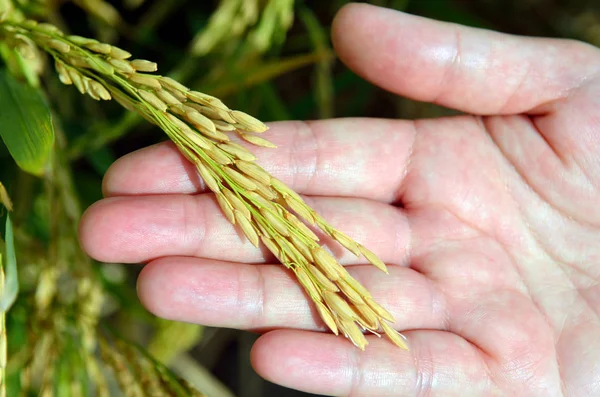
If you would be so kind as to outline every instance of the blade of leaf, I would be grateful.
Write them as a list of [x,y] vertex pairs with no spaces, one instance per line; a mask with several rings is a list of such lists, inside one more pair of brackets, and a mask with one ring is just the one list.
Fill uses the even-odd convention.
[[19,82],[3,68],[0,72],[0,134],[11,155],[19,166],[27,172],[40,176],[44,173],[54,141],[54,131],[50,111],[40,92],[36,89],[26,84]]
[[6,251],[5,276],[5,283],[0,300],[0,313],[5,313],[12,305],[15,301],[18,293],[18,287],[19,289],[17,274],[17,269],[12,223],[8,214],[7,215],[5,233],[5,247]]

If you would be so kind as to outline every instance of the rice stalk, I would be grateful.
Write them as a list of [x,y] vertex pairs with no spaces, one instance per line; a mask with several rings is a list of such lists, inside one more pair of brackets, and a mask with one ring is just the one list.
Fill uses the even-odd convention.
[[96,100],[114,99],[127,109],[135,112],[162,129],[187,159],[194,164],[209,189],[215,193],[218,202],[229,222],[238,225],[252,244],[258,246],[261,241],[287,268],[292,270],[314,303],[325,325],[335,333],[340,332],[362,350],[368,345],[362,331],[386,333],[392,342],[401,348],[407,348],[405,341],[390,325],[394,320],[390,313],[375,302],[365,288],[349,274],[337,260],[320,246],[318,237],[306,224],[313,225],[354,254],[362,257],[379,269],[387,273],[386,265],[372,252],[329,224],[295,192],[254,162],[255,157],[244,147],[231,142],[230,134],[236,134],[249,143],[264,147],[276,146],[259,135],[267,130],[267,126],[255,118],[240,111],[231,110],[217,98],[192,90],[170,78],[150,73],[158,69],[155,63],[144,60],[129,60],[130,54],[122,49],[87,38],[65,35],[52,25],[36,23],[32,21],[16,22],[3,21],[0,25],[0,33],[10,36],[20,35],[28,38],[54,58],[57,73],[64,84],[75,85],[78,90]]
[[[6,397],[6,378],[7,356],[8,344],[7,340],[6,319],[6,310],[2,310],[0,314],[0,397]],[[0,205],[4,206],[8,211],[12,211],[12,202],[3,184],[0,181]],[[6,290],[6,280],[2,252],[0,252],[0,297],[3,296]]]

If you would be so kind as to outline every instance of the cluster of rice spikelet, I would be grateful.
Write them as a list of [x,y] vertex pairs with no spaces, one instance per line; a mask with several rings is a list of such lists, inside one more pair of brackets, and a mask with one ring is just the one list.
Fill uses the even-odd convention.
[[263,148],[276,146],[260,136],[267,128],[262,122],[242,112],[230,109],[217,98],[190,89],[168,77],[152,74],[158,69],[155,63],[144,60],[129,60],[132,54],[119,48],[87,38],[65,35],[53,25],[25,21],[18,23],[3,22],[0,26],[0,31],[12,35],[25,49],[33,43],[52,55],[60,79],[63,83],[75,85],[79,91],[97,100],[114,99],[126,108],[136,112],[165,131],[184,156],[195,165],[206,185],[216,196],[217,201],[228,220],[239,227],[251,243],[258,247],[261,241],[287,268],[292,270],[307,293],[314,302],[321,319],[334,334],[342,333],[363,351],[368,342],[362,331],[383,332],[398,346],[407,348],[404,338],[389,325],[395,321],[391,314],[373,300],[371,294],[340,265],[336,259],[320,246],[318,237],[307,225],[315,226],[355,255],[361,256],[381,270],[387,272],[385,264],[366,248],[330,225],[295,192],[255,163],[255,157],[247,148],[232,141],[230,136],[235,133],[243,140]]
[[[205,397],[205,395],[196,390],[185,381],[174,377],[165,367],[144,354],[134,346],[119,339],[115,340],[111,343],[101,336],[99,342],[100,354],[106,364],[111,371],[120,388],[127,397],[165,397],[176,396]],[[110,395],[107,390],[106,397]]]

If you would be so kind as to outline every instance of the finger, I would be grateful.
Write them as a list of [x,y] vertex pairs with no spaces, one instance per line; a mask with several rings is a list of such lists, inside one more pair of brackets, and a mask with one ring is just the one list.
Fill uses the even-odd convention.
[[[138,292],[140,299],[147,309],[156,315],[168,319],[221,327],[262,330],[276,328],[296,328],[310,330],[326,330],[314,309],[310,300],[299,285],[292,272],[279,265],[252,265],[184,257],[169,257],[150,262],[142,271],[138,280]],[[446,316],[441,296],[425,277],[409,268],[392,267],[389,276],[367,265],[353,267],[348,271],[369,289],[376,301],[388,309],[396,319],[395,327],[400,330],[418,328],[442,328]]]
[[386,89],[417,100],[430,102],[476,114],[511,114],[531,111],[568,95],[592,75],[597,75],[598,51],[591,46],[571,41],[519,37],[431,20],[365,4],[352,4],[340,10],[333,24],[332,31],[335,48],[341,59],[358,74]]
[[321,395],[340,396],[368,396],[372,397],[395,396],[483,396],[502,395],[488,376],[486,363],[475,347],[456,335],[441,331],[412,331],[403,333],[408,339],[410,351],[400,350],[383,338],[368,336],[369,345],[363,353],[346,341],[332,335],[311,333],[304,331],[280,330],[264,334],[255,344],[251,353],[251,361],[256,371],[267,380],[287,387]]
[[[237,229],[225,219],[213,195],[166,195],[161,196],[121,197],[105,199],[91,206],[83,215],[80,226],[80,240],[83,248],[91,256],[100,261],[107,262],[132,263],[146,262],[152,259],[167,256],[193,256],[239,262],[263,262],[272,256],[252,246]],[[409,230],[406,218],[399,208],[377,202],[359,199],[325,198],[313,198],[308,203],[333,225],[366,245],[388,263],[404,263],[408,250]],[[358,259],[324,237],[321,241],[344,263],[357,263]]]
[[[412,124],[404,121],[365,119],[339,119],[306,123],[298,122],[283,122],[270,124],[270,129],[264,136],[279,146],[275,150],[249,146],[258,158],[257,163],[299,192],[312,195],[356,196],[385,201],[393,200],[395,190],[404,177],[414,135]],[[113,164],[104,178],[104,191],[106,196],[153,194],[190,193],[206,191],[193,166],[179,154],[174,145],[163,143],[126,155]]]

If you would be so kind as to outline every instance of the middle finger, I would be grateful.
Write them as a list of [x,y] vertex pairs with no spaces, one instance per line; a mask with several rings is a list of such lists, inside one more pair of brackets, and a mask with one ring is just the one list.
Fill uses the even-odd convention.
[[[102,262],[139,263],[166,256],[191,256],[248,263],[263,263],[273,258],[268,251],[257,249],[243,237],[238,230],[225,219],[213,195],[202,194],[198,195],[171,195],[109,198],[96,203],[86,211],[81,222],[80,237],[83,247],[89,255]],[[373,251],[385,262],[391,264],[404,264],[407,258],[410,235],[408,221],[402,209],[376,201],[352,198],[313,197],[305,200],[330,223]],[[358,258],[324,237],[321,242],[325,244],[342,263],[349,264],[361,263]]]

